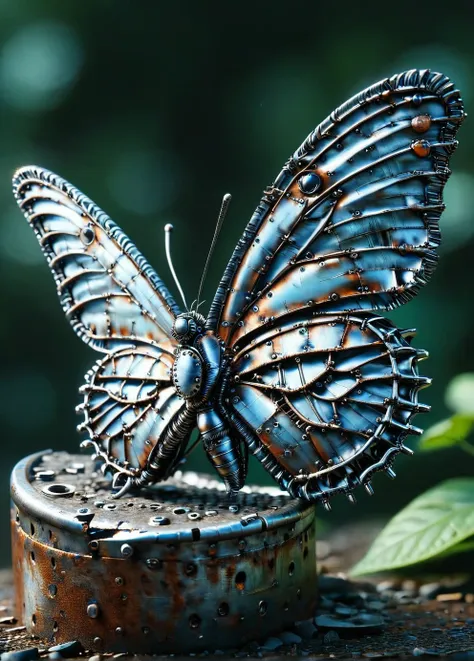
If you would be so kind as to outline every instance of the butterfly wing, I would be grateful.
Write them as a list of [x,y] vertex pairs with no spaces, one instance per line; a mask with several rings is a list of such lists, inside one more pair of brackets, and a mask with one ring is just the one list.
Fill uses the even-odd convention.
[[418,376],[417,363],[425,354],[414,349],[398,330],[382,317],[353,315],[328,316],[295,323],[291,321],[257,335],[249,345],[236,353],[231,364],[232,382],[228,392],[230,417],[233,424],[243,435],[251,450],[283,487],[296,496],[325,501],[337,491],[349,492],[361,482],[371,491],[370,478],[373,472],[385,468],[391,474],[391,464],[396,453],[402,451],[411,452],[402,444],[408,434],[421,432],[410,423],[414,413],[430,408],[418,403],[418,390],[428,384],[430,380]]
[[110,468],[119,476],[131,477],[143,483],[165,478],[179,462],[195,423],[194,416],[186,410],[184,401],[177,393],[169,378],[174,356],[152,346],[123,349],[112,353],[96,363],[86,376],[86,384],[80,389],[84,396],[84,401],[77,410],[84,413],[84,421],[78,429],[88,431],[96,452],[104,461],[104,468]]
[[301,145],[266,192],[234,252],[215,296],[208,319],[208,328],[216,331],[230,345],[265,325],[307,307],[309,314],[327,314],[390,309],[410,299],[429,278],[436,264],[436,248],[440,239],[438,220],[443,209],[442,192],[449,174],[448,160],[456,146],[455,135],[464,114],[459,93],[445,76],[427,71],[410,71],[382,81],[355,96],[330,115]]
[[87,430],[98,455],[117,476],[124,475],[140,482],[155,481],[166,476],[178,460],[187,441],[194,421],[175,392],[169,375],[176,343],[171,333],[174,320],[180,311],[163,283],[134,245],[116,224],[90,200],[70,184],[53,173],[38,167],[23,167],[14,174],[13,185],[15,198],[35,233],[53,274],[63,309],[74,330],[89,345],[106,355],[87,376],[87,384],[83,387],[84,402],[80,407],[85,417],[82,428]]
[[179,308],[160,279],[134,245],[116,224],[90,200],[65,180],[46,170],[35,166],[28,166],[16,171],[13,180],[13,189],[16,200],[35,233],[55,279],[59,298],[66,316],[77,334],[96,350],[107,352],[125,344],[138,341],[171,349],[171,329]]
[[268,189],[235,250],[214,299],[208,318],[208,329],[216,331],[228,346],[230,383],[224,396],[228,419],[269,472],[294,495],[325,502],[336,491],[348,492],[362,481],[370,492],[370,474],[384,468],[392,475],[391,464],[396,453],[409,450],[402,444],[407,435],[419,431],[411,423],[412,415],[427,408],[418,403],[418,390],[430,381],[418,376],[417,363],[422,354],[411,347],[405,335],[373,311],[390,309],[410,299],[428,279],[436,263],[443,187],[449,175],[448,160],[456,146],[455,133],[464,115],[459,93],[445,76],[427,71],[408,71],[374,85],[343,104],[308,137]]

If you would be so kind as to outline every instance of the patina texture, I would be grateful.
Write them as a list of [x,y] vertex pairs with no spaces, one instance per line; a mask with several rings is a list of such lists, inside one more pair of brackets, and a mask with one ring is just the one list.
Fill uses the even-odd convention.
[[314,616],[317,591],[314,518],[314,505],[262,490],[240,494],[237,503],[229,509],[224,490],[216,488],[218,483],[194,474],[176,477],[166,486],[145,490],[137,497],[112,501],[107,480],[94,473],[91,462],[63,453],[33,456],[17,465],[12,478],[12,533],[17,615],[30,633],[57,643],[78,639],[87,650],[145,653],[175,653],[231,647],[275,633],[294,622]]

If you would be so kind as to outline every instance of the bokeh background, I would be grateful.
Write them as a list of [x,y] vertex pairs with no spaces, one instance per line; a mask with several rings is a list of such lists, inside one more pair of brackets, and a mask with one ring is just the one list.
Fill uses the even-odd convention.
[[[13,201],[10,182],[15,167],[33,162],[58,172],[90,196],[119,223],[175,292],[164,258],[163,225],[174,223],[174,263],[189,299],[194,297],[223,193],[230,191],[234,198],[205,287],[206,299],[210,300],[233,247],[265,188],[306,135],[336,106],[368,84],[407,68],[433,68],[450,75],[461,89],[468,110],[474,103],[474,47],[469,3],[408,2],[399,0],[395,3],[339,1],[322,8],[322,3],[246,2],[241,3],[120,1],[70,2],[16,0],[0,2],[0,248],[1,320],[0,431],[1,435],[0,490],[0,565],[8,562],[8,484],[10,468],[24,455],[47,447],[75,451],[79,443],[74,412],[83,375],[98,355],[78,340],[63,317],[49,271],[33,235]],[[428,349],[432,358],[423,364],[425,374],[434,378],[434,385],[422,394],[433,411],[416,422],[427,426],[445,416],[444,387],[456,373],[474,370],[472,291],[474,256],[474,123],[468,118],[460,131],[460,146],[451,162],[454,172],[446,188],[441,261],[433,279],[414,301],[390,316],[400,326],[418,327],[417,346]],[[387,517],[427,487],[448,476],[469,475],[474,471],[474,459],[453,450],[397,460],[398,480],[375,477],[376,499],[360,495],[358,508],[350,509],[345,499],[335,502],[329,525],[357,517]],[[269,482],[263,470],[253,461],[249,479]],[[197,450],[190,466],[209,470],[203,454]]]

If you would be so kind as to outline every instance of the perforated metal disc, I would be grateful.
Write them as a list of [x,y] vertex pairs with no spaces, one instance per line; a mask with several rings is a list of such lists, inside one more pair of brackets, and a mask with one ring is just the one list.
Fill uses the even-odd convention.
[[96,473],[90,458],[63,452],[30,456],[16,466],[12,475],[12,521],[17,610],[30,632],[59,642],[77,639],[88,649],[150,653],[163,653],[223,649],[265,637],[313,614],[316,600],[316,570],[314,528],[314,505],[292,499],[275,489],[248,488],[239,495],[237,506],[231,508],[219,482],[195,473],[179,473],[165,485],[143,491],[139,495],[118,500],[111,499],[109,481]]

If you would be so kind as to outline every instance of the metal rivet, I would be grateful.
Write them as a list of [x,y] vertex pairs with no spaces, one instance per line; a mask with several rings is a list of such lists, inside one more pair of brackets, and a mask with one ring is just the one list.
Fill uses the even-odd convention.
[[48,588],[49,594],[53,597],[55,597],[57,594],[57,585],[53,584],[50,584]]
[[411,148],[416,155],[421,158],[426,157],[430,154],[431,148],[430,143],[426,140],[418,140],[411,143]]
[[197,566],[193,563],[188,563],[185,568],[185,574],[188,576],[193,576],[197,574]]
[[162,564],[160,559],[156,558],[149,558],[146,560],[146,564],[149,569],[155,570],[160,568]]
[[124,584],[124,581],[122,577],[116,577],[115,579],[115,583],[120,586]]
[[411,124],[414,131],[418,133],[422,133],[427,132],[431,125],[431,119],[429,115],[418,115],[412,119]]
[[121,546],[120,551],[122,556],[126,558],[131,557],[133,554],[133,547],[130,545],[125,543]]
[[258,613],[262,616],[266,615],[268,608],[267,602],[263,600],[261,600],[258,605]]
[[94,645],[101,645],[103,641],[101,640],[103,639],[97,636],[93,640]]
[[321,184],[321,179],[318,174],[313,172],[309,172],[301,176],[298,181],[298,185],[301,191],[305,194],[310,195],[316,192],[320,188]]
[[95,237],[95,233],[93,228],[89,226],[87,226],[81,230],[80,235],[82,241],[85,245],[89,245],[94,241]]
[[117,628],[116,626],[115,633],[118,635],[123,635],[124,632],[122,627],[118,626]]
[[93,619],[97,618],[99,614],[99,606],[95,603],[90,603],[87,607],[86,611],[88,616],[89,617]]
[[37,480],[46,481],[52,481],[56,476],[56,472],[52,470],[43,470],[38,472],[37,472],[35,476]]

